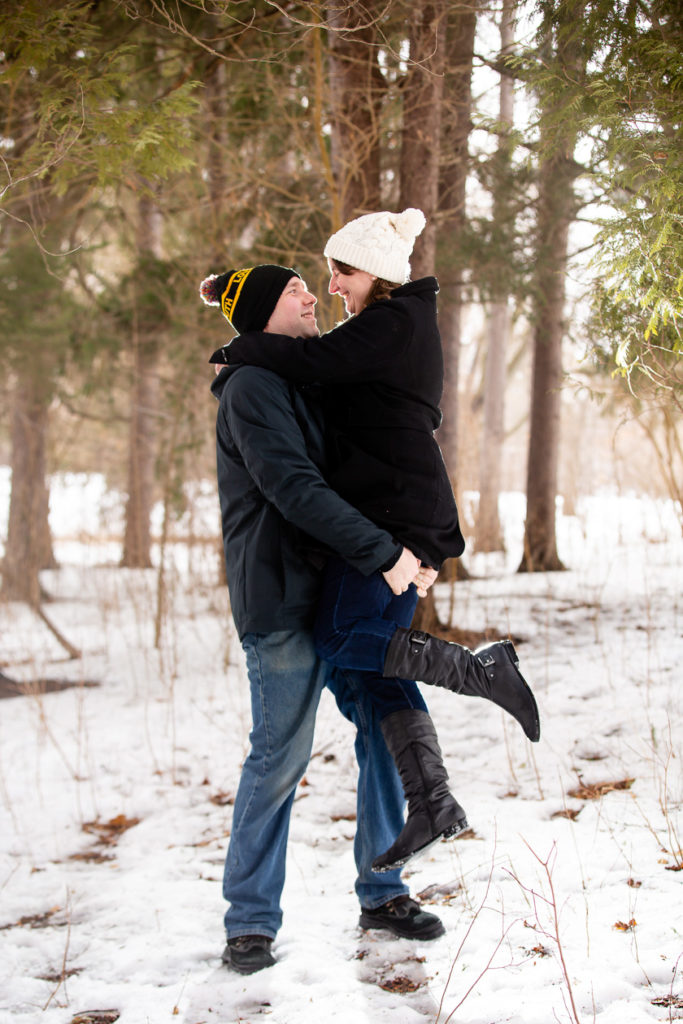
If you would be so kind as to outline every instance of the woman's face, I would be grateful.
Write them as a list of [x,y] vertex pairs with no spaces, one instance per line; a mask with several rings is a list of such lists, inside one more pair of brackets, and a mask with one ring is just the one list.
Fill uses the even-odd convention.
[[344,302],[347,314],[354,315],[360,312],[364,307],[372,286],[377,278],[362,270],[354,270],[349,274],[341,272],[332,260],[328,260],[330,272],[329,294],[340,294]]

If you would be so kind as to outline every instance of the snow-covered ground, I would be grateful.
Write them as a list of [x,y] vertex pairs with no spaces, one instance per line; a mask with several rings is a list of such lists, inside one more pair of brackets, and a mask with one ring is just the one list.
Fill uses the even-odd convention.
[[[83,657],[69,660],[48,627],[23,606],[0,604],[0,667],[14,679],[67,678],[83,683],[68,691],[0,700],[0,1021],[25,1024],[117,1019],[123,1024],[260,1024],[318,1024],[324,1022],[509,1024],[626,1024],[683,1019],[683,839],[683,544],[670,503],[607,496],[583,500],[575,517],[559,517],[560,554],[571,570],[547,575],[517,576],[524,508],[519,495],[505,497],[508,557],[467,556],[473,580],[437,590],[441,616],[469,628],[495,627],[518,638],[523,670],[535,689],[542,715],[542,742],[532,747],[512,720],[487,703],[423,687],[439,732],[453,787],[473,827],[472,837],[440,844],[404,871],[414,894],[443,918],[447,935],[432,943],[412,943],[358,930],[352,851],[355,773],[351,729],[326,697],[320,709],[313,759],[294,805],[282,926],[275,944],[276,967],[247,978],[228,972],[219,962],[223,946],[221,876],[240,764],[246,754],[250,719],[247,682],[212,544],[167,554],[160,601],[160,573],[119,570],[110,519],[119,513],[96,480],[73,477],[53,487],[53,522],[62,569],[45,574],[44,583],[55,599],[45,611]],[[6,487],[0,486],[0,526],[6,513]]]

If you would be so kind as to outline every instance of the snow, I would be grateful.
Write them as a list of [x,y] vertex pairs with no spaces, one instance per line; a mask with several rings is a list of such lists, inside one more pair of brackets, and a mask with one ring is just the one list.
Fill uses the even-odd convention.
[[[66,1024],[89,1010],[116,1010],[120,1024],[233,1024],[317,1024],[324,1022],[504,1024],[626,1024],[683,1019],[683,931],[681,927],[682,801],[683,547],[674,508],[663,500],[607,495],[582,500],[574,517],[558,514],[559,551],[569,572],[515,575],[521,549],[524,503],[519,495],[504,496],[508,556],[469,555],[470,581],[436,590],[441,615],[469,628],[495,627],[518,638],[518,653],[541,708],[542,740],[535,746],[493,705],[423,686],[438,729],[454,792],[467,811],[474,837],[441,843],[404,870],[412,891],[443,918],[447,935],[433,942],[414,943],[358,929],[352,850],[355,773],[351,730],[327,695],[320,708],[313,759],[296,799],[289,846],[283,927],[275,943],[276,967],[246,978],[223,968],[221,876],[240,764],[246,753],[250,719],[247,681],[213,542],[168,549],[163,572],[116,569],[119,505],[99,479],[73,476],[54,481],[51,514],[61,568],[43,576],[53,600],[44,611],[83,656],[70,660],[43,622],[22,605],[0,604],[0,665],[13,679],[67,678],[81,683],[73,689],[0,701],[0,1022]],[[215,498],[210,485],[200,492],[197,522],[211,521]],[[606,784],[597,800],[570,793],[591,784]],[[0,519],[6,521],[7,473],[0,474]],[[166,596],[159,607],[160,574]]]

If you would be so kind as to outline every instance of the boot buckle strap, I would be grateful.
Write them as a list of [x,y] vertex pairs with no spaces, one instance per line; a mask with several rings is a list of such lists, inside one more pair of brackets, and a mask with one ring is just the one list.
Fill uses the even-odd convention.
[[411,653],[416,654],[420,653],[420,649],[426,645],[430,635],[425,632],[417,630],[412,630],[409,636],[409,642],[411,650]]
[[477,655],[477,659],[484,670],[488,678],[492,681],[495,677],[495,672],[496,660],[493,654],[489,652],[486,652],[481,654]]

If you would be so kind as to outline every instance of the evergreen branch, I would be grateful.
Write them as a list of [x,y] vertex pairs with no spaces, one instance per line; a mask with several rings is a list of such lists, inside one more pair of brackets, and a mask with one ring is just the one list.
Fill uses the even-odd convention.
[[43,162],[40,166],[18,178],[14,179],[8,162],[4,156],[0,153],[0,159],[7,175],[8,182],[0,191],[0,201],[10,189],[31,180],[42,178],[52,169],[61,164],[83,134],[86,124],[85,97],[83,89],[79,85],[81,118],[80,125],[76,126],[75,133],[72,138],[58,142],[51,158]]

